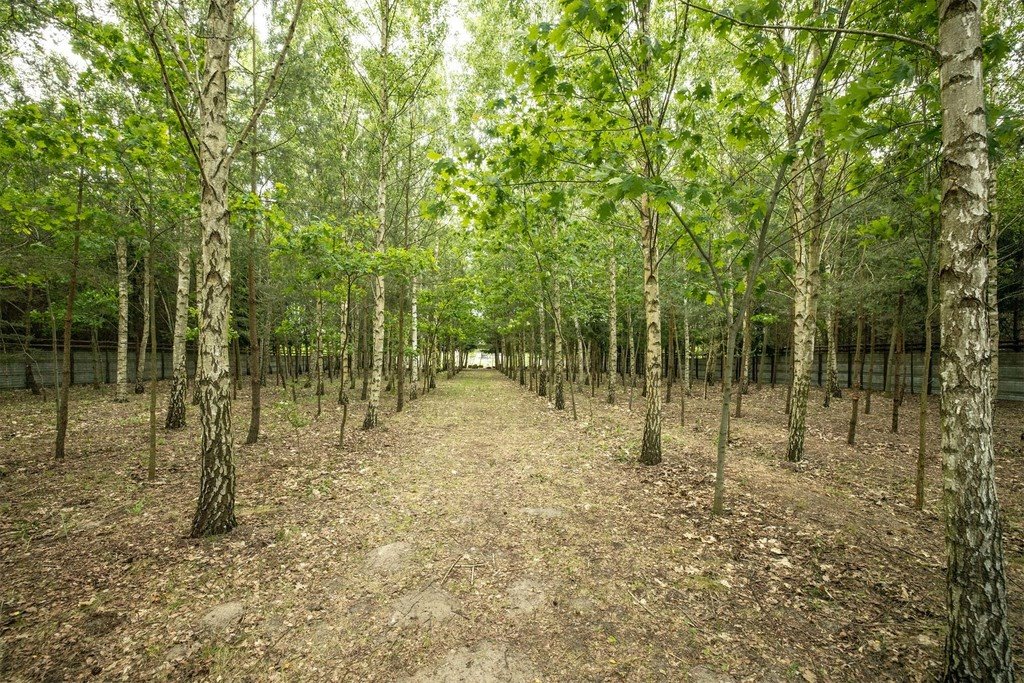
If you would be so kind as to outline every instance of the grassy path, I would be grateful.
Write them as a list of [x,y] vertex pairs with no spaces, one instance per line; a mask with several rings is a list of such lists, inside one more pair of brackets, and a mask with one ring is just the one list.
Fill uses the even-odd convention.
[[626,470],[618,471],[618,481],[606,470],[607,458],[597,459],[600,442],[586,439],[545,404],[493,372],[469,371],[388,425],[394,441],[370,507],[380,512],[380,524],[366,530],[369,552],[360,569],[345,576],[338,613],[365,612],[351,627],[363,632],[357,665],[366,665],[365,674],[385,680],[410,673],[414,680],[464,680],[451,675],[465,668],[465,680],[600,680],[610,675],[640,680],[679,678],[679,659],[658,644],[660,633],[679,628],[675,641],[690,629],[682,618],[656,619],[640,595],[646,583],[640,578],[647,546],[629,530],[642,514],[640,502],[623,497]]

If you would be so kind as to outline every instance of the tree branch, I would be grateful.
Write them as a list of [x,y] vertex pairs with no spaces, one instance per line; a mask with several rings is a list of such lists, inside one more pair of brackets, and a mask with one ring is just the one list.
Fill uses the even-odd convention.
[[297,0],[295,10],[287,31],[282,47],[278,55],[262,96],[235,143],[228,157],[228,164],[232,161],[237,153],[243,146],[246,139],[255,127],[262,113],[272,97],[286,57],[290,47],[301,12],[304,0]]
[[694,9],[721,18],[741,27],[765,30],[789,30],[819,33],[831,33],[857,35],[905,43],[925,50],[934,56],[939,56],[938,49],[935,45],[903,35],[879,31],[841,27],[833,27],[778,24],[761,24],[744,21],[724,13],[683,0],[685,5]]
[[171,83],[163,56],[156,38],[154,28],[150,26],[140,0],[135,0],[135,5],[146,34],[159,64],[162,82],[187,144],[201,175],[205,177],[196,143],[198,138],[193,130],[186,117]]

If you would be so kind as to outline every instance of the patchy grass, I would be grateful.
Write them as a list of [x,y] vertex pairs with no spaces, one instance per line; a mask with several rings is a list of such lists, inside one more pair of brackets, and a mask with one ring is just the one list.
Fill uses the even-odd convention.
[[[631,414],[622,391],[615,407],[577,390],[579,422],[494,372],[468,371],[394,415],[389,395],[385,429],[349,430],[345,449],[337,448],[336,386],[328,386],[319,420],[310,388],[265,389],[264,436],[256,446],[237,445],[239,529],[215,539],[186,539],[197,484],[195,412],[186,430],[160,433],[157,483],[145,482],[148,402],[144,395],[118,406],[108,393],[75,388],[68,459],[51,461],[53,407],[20,393],[0,396],[4,430],[0,468],[0,680],[417,680],[450,669],[473,652],[545,681],[679,681],[702,670],[741,680],[926,680],[940,672],[944,569],[934,408],[931,418],[928,507],[923,514],[912,509],[916,403],[904,406],[905,435],[888,434],[889,402],[876,395],[873,415],[862,417],[858,447],[844,444],[849,405],[844,398],[825,411],[812,394],[805,465],[794,467],[780,461],[785,442],[784,390],[754,390],[744,401],[746,417],[734,422],[728,467],[727,517],[710,518],[717,402],[688,398],[686,427],[678,427],[678,390],[665,411],[665,463],[652,469],[634,465],[643,404],[637,394]],[[1013,426],[1022,423],[1020,407],[1001,404],[999,484],[1004,507],[1014,633],[1021,634],[1022,482]],[[203,624],[213,606],[236,600],[244,604],[241,620],[219,629]],[[233,406],[236,434],[245,434],[249,406],[244,389]],[[364,406],[353,401],[348,424],[358,426]]]

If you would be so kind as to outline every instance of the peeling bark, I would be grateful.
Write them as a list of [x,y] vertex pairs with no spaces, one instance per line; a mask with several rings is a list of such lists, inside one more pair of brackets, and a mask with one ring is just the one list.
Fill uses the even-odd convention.
[[641,196],[641,212],[643,263],[643,293],[647,336],[645,374],[646,410],[639,463],[646,465],[655,465],[661,462],[662,395],[660,389],[662,368],[661,312],[660,291],[658,269],[659,256],[658,241],[658,213],[651,208],[648,195]]
[[945,681],[1010,682],[1014,679],[1007,622],[1007,604],[1000,514],[996,491],[992,430],[991,353],[986,298],[989,232],[988,183],[990,175],[982,67],[981,0],[939,0],[940,95],[942,114],[941,215],[939,283],[941,294],[941,400],[943,499],[946,523],[948,632],[945,643]]
[[198,379],[201,431],[201,466],[200,489],[191,530],[193,538],[227,532],[237,525],[234,512],[235,494],[235,473],[230,394],[232,384],[229,351],[229,329],[231,286],[230,234],[228,200],[230,159],[228,154],[227,105],[230,62],[230,41],[233,32],[235,0],[210,0],[207,17],[202,87],[199,102],[199,149],[201,172],[200,218],[202,229]]
[[[794,275],[793,334],[791,393],[789,427],[787,449],[787,460],[797,462],[803,459],[808,395],[814,355],[815,329],[817,310],[817,300],[820,278],[820,223],[815,215],[808,216],[804,211],[802,169],[798,167],[794,171],[794,221]],[[812,224],[808,230],[807,221]]]

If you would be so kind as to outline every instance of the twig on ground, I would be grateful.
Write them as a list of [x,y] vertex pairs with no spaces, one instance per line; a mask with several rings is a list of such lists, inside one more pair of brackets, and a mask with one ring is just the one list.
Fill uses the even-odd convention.
[[657,618],[657,615],[631,591],[627,590],[627,593],[631,596],[638,606],[639,606],[647,612],[653,617]]
[[455,560],[445,573],[440,582],[438,583],[442,587],[450,574],[454,569],[458,563],[462,560],[461,556]]

